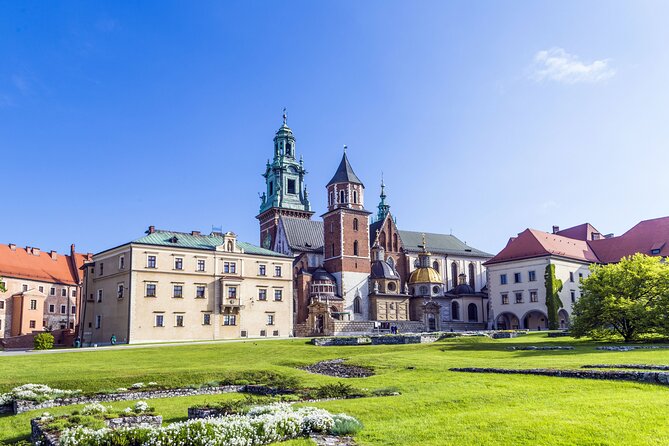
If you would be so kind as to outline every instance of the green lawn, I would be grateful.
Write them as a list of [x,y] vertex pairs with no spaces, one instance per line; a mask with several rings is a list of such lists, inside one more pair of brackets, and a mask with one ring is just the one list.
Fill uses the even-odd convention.
[[[402,390],[402,396],[326,402],[316,404],[333,412],[345,412],[359,418],[366,427],[355,439],[362,445],[615,445],[669,444],[669,388],[646,384],[534,376],[456,373],[447,371],[451,367],[496,367],[519,368],[541,367],[572,368],[595,363],[628,363],[669,364],[669,350],[640,350],[629,352],[602,352],[594,350],[597,344],[565,338],[546,338],[543,332],[514,339],[493,341],[486,338],[458,339],[424,345],[338,347],[314,347],[301,340],[215,344],[44,355],[0,357],[0,392],[23,383],[44,383],[61,388],[78,388],[88,391],[126,387],[137,381],[153,381],[172,386],[200,383],[218,379],[226,372],[252,369],[273,370],[298,376],[306,386],[338,380],[301,371],[294,367],[326,359],[345,357],[357,364],[374,366],[377,376],[345,380],[355,386],[372,389],[394,385]],[[187,407],[192,403],[240,397],[236,395],[223,395],[150,400],[167,422],[185,419]],[[35,413],[0,417],[0,440],[13,441],[28,437],[28,421]],[[577,346],[575,351],[509,351],[507,347],[518,344],[539,345],[547,343]],[[306,439],[284,444],[300,446],[311,444]],[[57,408],[49,411],[62,414],[73,408]],[[120,402],[113,405],[121,409],[132,402]]]

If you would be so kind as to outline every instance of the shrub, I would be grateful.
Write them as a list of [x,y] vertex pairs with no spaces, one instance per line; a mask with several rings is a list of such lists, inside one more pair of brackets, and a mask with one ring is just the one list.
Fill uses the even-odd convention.
[[362,423],[353,417],[342,413],[340,414],[333,415],[333,425],[330,429],[330,433],[337,436],[353,435],[358,433],[363,427]]
[[373,390],[371,393],[374,396],[380,397],[381,396],[391,396],[400,395],[400,392],[398,388],[394,386],[389,386],[391,387],[386,387]]
[[46,385],[40,384],[25,384],[12,389],[9,393],[0,394],[0,405],[5,405],[10,403],[15,400],[31,401],[40,402],[66,397],[78,394],[82,391],[78,390],[65,390],[52,388]]
[[324,399],[329,398],[347,398],[360,393],[354,387],[348,384],[341,382],[337,382],[339,383],[322,385],[315,390],[315,394],[316,398],[320,398]]
[[54,336],[50,333],[45,332],[37,334],[34,338],[34,350],[44,350],[53,349],[55,341]]
[[[107,412],[107,407],[99,403],[94,403],[86,405],[81,409],[80,413],[83,415],[88,415],[103,414]],[[73,412],[73,416],[77,413]]]

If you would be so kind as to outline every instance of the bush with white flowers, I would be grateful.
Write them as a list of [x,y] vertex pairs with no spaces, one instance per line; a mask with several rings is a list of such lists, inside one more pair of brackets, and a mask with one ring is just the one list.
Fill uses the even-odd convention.
[[140,389],[145,387],[145,384],[142,382],[137,382],[139,383],[135,383],[130,386],[131,389]]
[[216,418],[198,419],[175,423],[157,428],[144,426],[125,428],[114,430],[107,428],[97,430],[81,427],[67,429],[61,433],[60,446],[101,446],[111,444],[135,444],[169,446],[201,445],[214,446],[257,446],[286,440],[314,433],[330,433],[335,423],[335,417],[345,416],[357,422],[354,418],[342,414],[334,416],[325,410],[311,407],[295,408],[283,402],[266,406],[253,407],[247,415],[229,415]]
[[72,396],[81,393],[81,390],[67,390],[52,388],[46,385],[40,384],[27,384],[13,388],[10,392],[0,394],[0,405],[6,405],[11,403],[16,400],[32,401],[39,402]]
[[86,405],[79,412],[83,415],[88,415],[103,414],[107,412],[108,408],[103,405],[99,403],[93,403]]

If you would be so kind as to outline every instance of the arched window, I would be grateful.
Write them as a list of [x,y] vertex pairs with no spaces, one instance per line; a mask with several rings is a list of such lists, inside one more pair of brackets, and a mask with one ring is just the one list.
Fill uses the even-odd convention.
[[475,268],[473,263],[470,263],[468,267],[469,279],[469,285],[473,288],[475,289]]
[[452,320],[460,320],[460,312],[459,303],[455,301],[453,301],[451,305],[451,316]]
[[332,243],[331,248],[331,256],[334,257],[335,255],[335,245],[336,244]]
[[353,254],[354,256],[358,256],[359,255],[358,250],[358,241],[356,240],[353,245]]
[[289,142],[287,142],[286,147],[286,155],[288,156],[292,156],[292,144]]
[[397,234],[393,234],[393,251],[397,252],[398,248],[398,238]]
[[424,285],[423,284],[420,288],[420,295],[427,295],[428,293],[428,287]]
[[345,203],[345,193],[342,189],[340,192],[340,198],[339,202],[341,203]]
[[433,269],[435,269],[438,273],[439,271],[439,265],[438,261],[435,260],[433,263]]
[[359,225],[358,220],[357,218],[354,218],[353,223],[353,229],[356,231],[358,231],[359,227],[357,226]]
[[329,205],[334,205],[334,192],[331,191],[329,195]]
[[381,232],[379,236],[379,243],[382,248],[386,249],[386,236],[385,232]]
[[269,183],[269,194],[270,196],[273,195],[273,191],[274,191],[273,187],[273,183],[271,180]]
[[354,190],[353,193],[353,203],[357,203],[358,201],[358,192]]
[[469,322],[478,322],[478,309],[476,304],[471,302],[468,306],[468,318]]
[[452,284],[454,289],[458,284],[457,280],[458,276],[458,269],[457,264],[456,262],[452,262],[451,267],[451,275],[453,284]]
[[361,314],[362,313],[361,308],[361,300],[359,296],[354,297],[353,306],[354,313],[359,314]]
[[388,257],[387,262],[394,270],[395,268],[395,262],[393,258],[392,257]]

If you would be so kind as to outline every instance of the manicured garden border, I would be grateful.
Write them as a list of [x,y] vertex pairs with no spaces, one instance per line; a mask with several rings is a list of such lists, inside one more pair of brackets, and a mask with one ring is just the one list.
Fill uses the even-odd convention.
[[[114,418],[104,420],[107,426],[115,429],[142,425],[146,425],[156,427],[161,427],[163,419],[161,415],[138,415],[133,416]],[[30,420],[31,428],[31,435],[30,440],[34,445],[47,446],[58,446],[59,442],[60,433],[48,432],[44,430],[44,423],[38,418]]]
[[535,375],[588,379],[613,380],[630,381],[665,385],[669,385],[669,373],[665,372],[647,372],[623,371],[574,370],[544,369],[514,369],[492,368],[450,368],[449,371],[460,372],[510,374]]

